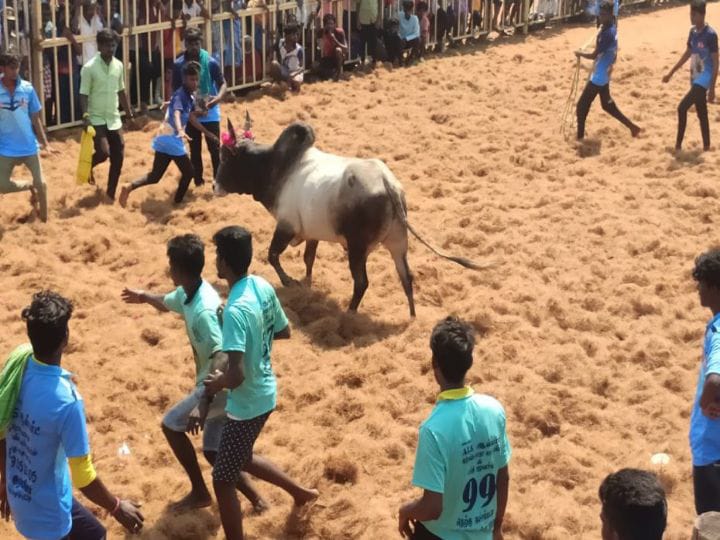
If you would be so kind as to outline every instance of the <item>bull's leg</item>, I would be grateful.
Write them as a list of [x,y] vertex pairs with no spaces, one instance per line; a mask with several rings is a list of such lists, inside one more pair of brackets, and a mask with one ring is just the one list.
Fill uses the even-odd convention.
[[408,265],[407,258],[408,241],[407,240],[407,231],[404,226],[395,230],[384,243],[392,257],[399,277],[408,301],[411,318],[416,316],[413,293],[413,277]]
[[348,253],[350,269],[354,283],[353,296],[349,306],[348,311],[357,311],[360,303],[368,286],[368,281],[366,267],[368,247],[363,243],[359,242],[354,244],[348,240]]
[[287,223],[279,222],[276,228],[270,246],[268,256],[268,261],[275,270],[284,286],[298,285],[300,283],[296,280],[292,279],[284,270],[281,265],[279,259],[281,255],[295,236],[295,233]]
[[318,245],[318,240],[307,240],[304,255],[304,260],[306,267],[306,283],[309,287],[312,282],[312,273]]

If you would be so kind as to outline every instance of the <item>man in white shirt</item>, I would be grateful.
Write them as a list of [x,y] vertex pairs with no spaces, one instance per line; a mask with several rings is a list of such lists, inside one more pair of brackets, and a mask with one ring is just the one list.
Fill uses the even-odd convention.
[[84,65],[96,56],[98,51],[96,37],[97,33],[103,29],[103,24],[98,12],[98,6],[94,0],[83,0],[80,12],[76,13],[76,21],[75,28],[81,37],[88,37],[92,38],[82,43],[82,56],[78,56],[78,62],[82,65]]

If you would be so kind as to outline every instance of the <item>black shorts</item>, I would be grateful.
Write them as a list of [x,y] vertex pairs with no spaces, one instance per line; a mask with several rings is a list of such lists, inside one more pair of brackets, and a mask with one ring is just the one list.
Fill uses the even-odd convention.
[[235,420],[228,418],[223,429],[215,462],[212,471],[213,481],[234,484],[239,481],[241,472],[252,458],[254,444],[272,411],[248,420]]
[[414,523],[414,532],[411,540],[441,540],[441,538],[437,536],[428,530],[421,522],[418,521]]
[[715,511],[720,511],[720,461],[709,465],[703,466],[693,466],[693,473],[694,494],[696,511],[698,515],[708,512]]

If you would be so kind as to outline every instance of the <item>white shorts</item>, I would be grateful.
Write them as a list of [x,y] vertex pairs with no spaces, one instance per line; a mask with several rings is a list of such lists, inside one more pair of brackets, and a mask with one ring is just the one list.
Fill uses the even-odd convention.
[[[216,395],[211,405],[203,430],[203,450],[217,452],[224,425],[227,419],[225,410],[227,394],[224,390]],[[204,392],[204,386],[198,386],[189,395],[176,404],[168,411],[163,419],[163,425],[172,431],[181,432],[186,432],[190,414],[199,404]]]

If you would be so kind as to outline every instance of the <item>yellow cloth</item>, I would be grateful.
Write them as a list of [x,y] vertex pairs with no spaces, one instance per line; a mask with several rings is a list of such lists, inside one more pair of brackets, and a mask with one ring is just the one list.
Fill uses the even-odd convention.
[[452,389],[441,392],[438,396],[437,401],[450,400],[457,400],[465,398],[470,396],[474,394],[474,391],[471,387],[467,386],[463,388]]
[[81,489],[87,486],[97,478],[97,474],[92,462],[91,456],[89,454],[81,457],[74,457],[68,458],[71,474],[73,486],[78,489]]
[[79,159],[76,174],[76,182],[80,185],[88,183],[92,167],[92,157],[94,150],[94,142],[95,130],[92,125],[82,132]]

